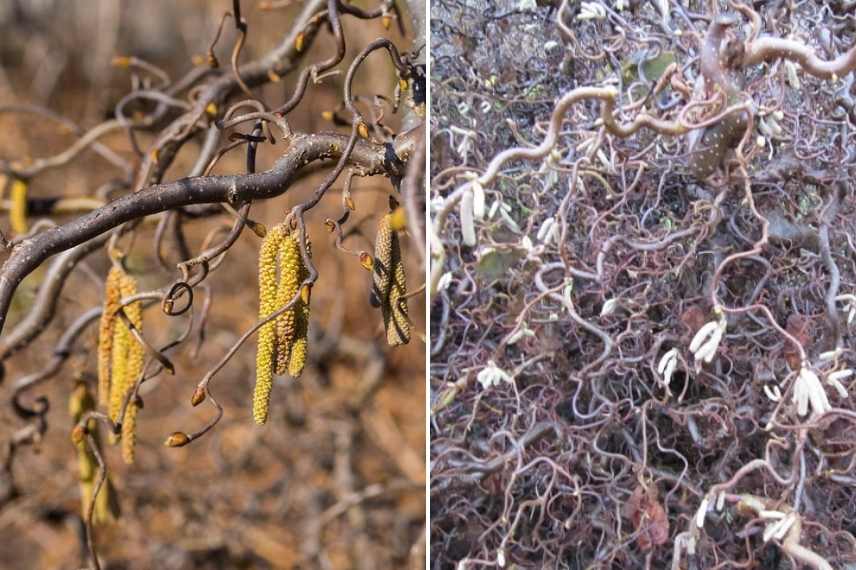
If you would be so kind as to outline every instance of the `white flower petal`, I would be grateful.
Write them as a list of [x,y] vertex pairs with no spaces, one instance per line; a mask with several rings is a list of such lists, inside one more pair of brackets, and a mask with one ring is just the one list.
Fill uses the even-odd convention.
[[601,317],[608,316],[614,313],[616,308],[618,305],[618,299],[612,298],[604,302],[600,315]]
[[464,192],[460,202],[460,214],[462,237],[463,244],[470,247],[475,246],[477,242],[476,237],[474,217],[473,206],[474,197],[472,191],[468,189]]
[[452,272],[445,272],[440,278],[437,283],[437,291],[443,291],[448,288],[452,281]]
[[481,184],[476,180],[472,181],[473,201],[473,213],[476,220],[483,220],[486,212],[486,194]]
[[853,376],[854,372],[851,368],[830,373],[827,377],[829,381],[838,381],[846,379]]
[[709,507],[710,499],[708,496],[705,496],[702,501],[700,506],[696,514],[696,518],[695,523],[698,528],[703,528],[705,521],[707,511]]
[[710,336],[717,327],[717,323],[715,321],[711,321],[701,327],[693,338],[689,346],[689,350],[694,353],[698,350],[701,346]]

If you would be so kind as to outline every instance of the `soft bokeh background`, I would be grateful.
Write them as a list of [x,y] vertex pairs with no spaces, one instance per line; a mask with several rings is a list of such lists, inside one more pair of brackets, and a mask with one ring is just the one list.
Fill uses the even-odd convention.
[[[250,412],[256,348],[251,340],[215,379],[213,389],[225,408],[225,417],[212,433],[186,448],[168,449],[161,442],[173,430],[194,431],[211,418],[211,406],[189,406],[194,385],[256,319],[256,257],[260,239],[246,230],[219,269],[208,278],[213,302],[204,342],[195,360],[189,346],[175,354],[176,376],[162,376],[143,387],[136,465],[124,466],[117,448],[107,447],[106,456],[124,511],[118,524],[97,530],[98,547],[105,568],[402,568],[417,560],[424,531],[424,296],[417,295],[409,302],[416,333],[410,345],[393,351],[386,347],[379,313],[368,304],[370,280],[355,258],[336,252],[322,221],[340,216],[341,181],[309,218],[315,260],[321,276],[313,292],[313,330],[318,333],[341,328],[342,341],[319,360],[318,350],[300,382],[278,379],[273,393],[271,418],[265,427],[254,426]],[[88,129],[111,116],[114,105],[130,88],[129,71],[110,66],[114,55],[135,55],[161,67],[176,79],[192,67],[192,56],[204,54],[230,1],[6,0],[0,4],[0,104],[31,103],[48,107]],[[94,372],[95,327],[90,327],[60,374],[28,396],[47,395],[51,402],[48,432],[38,448],[26,447],[17,455],[13,473],[21,496],[0,507],[0,568],[79,568],[82,564],[76,453],[69,440],[68,399],[76,374]],[[100,303],[103,278],[109,266],[105,252],[93,253],[71,276],[62,293],[62,309],[48,329],[33,345],[7,362],[5,381],[0,386],[0,446],[22,425],[8,404],[15,379],[42,366],[58,337],[77,316]],[[396,29],[344,17],[348,53],[340,73],[309,89],[308,96],[289,118],[294,129],[305,132],[335,129],[320,116],[340,101],[344,71],[355,53],[375,37],[387,36],[405,48],[409,43]],[[32,115],[0,113],[0,157],[9,160],[48,156],[67,148],[75,137]],[[32,196],[87,196],[122,173],[90,151],[65,167],[43,174],[31,182]],[[240,60],[248,62],[280,42],[300,6],[262,13],[254,1],[241,3],[251,34]],[[352,249],[371,249],[377,213],[385,211],[390,185],[385,179],[356,181],[357,212],[351,219],[361,231],[347,242]],[[143,289],[161,287],[176,278],[157,267],[151,245],[154,224],[147,224],[139,233],[128,263]],[[391,95],[397,80],[386,57],[371,55],[357,78],[356,93]],[[253,219],[275,225],[290,207],[310,194],[325,172],[307,178],[285,196],[253,207]],[[145,333],[157,346],[181,333],[185,319],[166,319],[155,306],[145,312]],[[41,269],[25,281],[15,301],[7,332],[28,308],[42,275]],[[190,246],[197,252],[209,230],[232,221],[221,217],[187,224]],[[195,160],[201,140],[186,144],[165,180],[183,177]],[[255,91],[274,107],[292,94],[293,77]],[[320,61],[333,51],[329,34],[323,30],[304,61]],[[226,66],[236,35],[229,21],[216,51]],[[125,135],[106,135],[101,141],[130,159],[134,155]],[[242,172],[243,150],[222,159],[215,172]],[[258,170],[269,167],[283,149],[281,143],[260,149]],[[424,281],[414,255],[409,255],[408,284],[414,290]],[[5,206],[0,227],[8,236],[9,224]],[[139,137],[144,147],[154,139],[149,132]],[[360,501],[348,494],[366,492]],[[405,255],[414,252],[405,239]],[[363,401],[355,413],[351,403]]]

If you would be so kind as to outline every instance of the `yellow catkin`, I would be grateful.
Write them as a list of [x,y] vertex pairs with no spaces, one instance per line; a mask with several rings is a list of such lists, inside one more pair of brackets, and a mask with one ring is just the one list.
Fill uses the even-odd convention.
[[136,433],[136,425],[138,406],[132,400],[129,404],[126,410],[122,425],[122,457],[126,464],[130,464],[134,463],[135,457]]
[[[123,393],[121,394],[120,407],[125,398],[131,393],[143,369],[145,350],[143,346],[129,331],[129,342],[127,358],[124,371]],[[136,402],[132,401],[128,404],[122,424],[122,457],[127,464],[133,463],[135,455],[134,450],[136,442],[136,419],[138,408]],[[124,309],[126,315],[135,328],[141,333],[143,329],[141,302],[137,301],[127,305]],[[124,273],[121,282],[121,297],[133,296],[137,291],[137,281],[132,277]]]
[[[292,233],[283,239],[280,246],[279,259],[279,281],[275,306],[275,310],[287,305],[297,294],[301,279],[300,275],[302,264],[300,248],[297,237]],[[279,375],[285,374],[287,370],[292,347],[295,339],[297,314],[301,302],[299,299],[291,308],[283,312],[276,320],[276,363],[275,372]]]
[[[142,367],[144,349],[133,336],[128,327],[122,319],[116,318],[114,325],[114,333],[113,337],[109,409],[110,417],[114,422],[118,421],[124,399],[132,388]],[[120,297],[128,297],[137,293],[137,284],[134,278],[122,272],[119,282]],[[134,302],[124,307],[124,312],[133,325],[138,329],[142,328],[141,307],[140,302]]]
[[406,298],[407,289],[406,284],[406,274],[400,252],[400,245],[397,234],[393,238],[393,265],[392,282],[387,303],[382,306],[387,335],[388,345],[395,346],[410,343],[410,331]]
[[28,184],[20,180],[15,180],[12,185],[10,196],[11,200],[10,215],[10,223],[13,231],[17,234],[24,234],[28,232],[28,227],[27,214],[28,216],[27,204]]
[[114,325],[111,356],[111,379],[109,405],[109,416],[112,421],[117,421],[119,413],[121,409],[122,400],[126,387],[126,373],[128,358],[128,351],[130,344],[130,332],[127,327],[121,319],[117,319]]
[[[299,378],[302,373],[306,363],[308,354],[308,340],[310,313],[310,296],[302,294],[308,290],[304,289],[299,300],[296,305],[295,341],[289,356],[288,371],[290,376],[294,378]],[[309,271],[301,257],[300,264],[300,268],[298,276],[298,282],[302,283],[309,277]],[[312,253],[311,244],[307,236],[306,241],[307,253],[311,259]]]
[[380,220],[376,236],[374,268],[374,296],[381,306],[388,344],[394,346],[409,343],[410,335],[406,301],[406,275],[402,258],[398,234],[394,229],[394,214],[387,214]]
[[[261,326],[258,331],[258,344],[256,360],[256,380],[253,399],[253,413],[254,421],[258,424],[264,424],[268,418],[270,393],[273,379],[273,361],[276,336],[276,321],[271,321]],[[277,259],[284,234],[282,225],[271,228],[262,242],[259,255],[258,268],[259,296],[259,318],[267,317],[274,311],[277,295]]]
[[[94,455],[90,450],[85,440],[81,440],[74,444],[78,453],[79,483],[81,498],[81,512],[83,517],[87,518],[93,492],[98,478],[98,470],[97,461]],[[115,490],[108,476],[105,481],[97,498],[93,515],[94,524],[102,524],[118,519],[119,511]],[[69,410],[73,421],[76,426],[85,413],[95,409],[95,401],[85,382],[78,382],[71,394],[69,402]],[[92,419],[88,424],[87,428],[95,441],[96,445],[100,446],[97,430],[97,423]]]
[[107,406],[109,399],[111,356],[115,317],[115,313],[119,306],[121,295],[119,286],[123,271],[113,265],[108,273],[105,285],[105,294],[99,328],[97,365],[98,369],[98,400],[100,405]]
[[392,282],[391,277],[392,245],[392,241],[394,233],[390,225],[391,218],[388,214],[381,218],[378,224],[376,235],[373,269],[373,295],[381,306],[388,297]]

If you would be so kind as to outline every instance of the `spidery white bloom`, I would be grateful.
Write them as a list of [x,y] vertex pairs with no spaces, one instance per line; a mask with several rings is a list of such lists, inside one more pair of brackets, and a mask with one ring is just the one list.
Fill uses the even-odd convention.
[[473,198],[473,210],[475,219],[480,221],[484,219],[486,211],[486,194],[483,187],[478,180],[473,180],[472,184]]
[[769,399],[774,402],[779,402],[781,399],[781,391],[778,385],[774,384],[770,385],[765,384],[763,387],[764,392]]
[[848,326],[852,324],[856,321],[856,295],[850,294],[844,294],[836,296],[836,301],[844,302],[845,304],[844,310],[847,312],[847,324]]
[[854,372],[852,369],[847,369],[834,372],[827,375],[826,379],[828,384],[834,388],[842,399],[846,399],[849,395],[847,390],[841,381],[853,376]]
[[619,300],[616,298],[612,298],[605,301],[602,307],[600,314],[601,317],[612,315],[615,311],[619,304]]
[[775,520],[767,525],[762,536],[762,540],[766,543],[772,539],[781,540],[796,522],[797,520],[797,514],[792,512],[786,515],[776,511],[772,511],[777,513],[782,516],[775,519]]
[[508,340],[506,344],[508,345],[512,345],[518,342],[524,338],[534,337],[535,333],[524,324],[514,332]]
[[475,246],[477,242],[476,235],[473,206],[474,196],[471,189],[465,189],[460,202],[460,219],[463,244],[470,247]]
[[696,514],[695,523],[698,528],[703,528],[705,521],[706,516],[710,503],[710,496],[705,496],[702,501],[700,506]]
[[437,283],[437,291],[440,292],[446,290],[450,285],[452,280],[452,276],[451,272],[445,272],[439,279]]
[[710,363],[716,354],[717,350],[726,330],[726,322],[724,315],[720,315],[719,319],[715,321],[711,321],[702,326],[691,341],[689,349],[693,353],[697,368],[703,360],[703,362]]
[[499,384],[502,382],[513,383],[513,378],[506,372],[497,366],[494,361],[490,360],[487,366],[478,373],[477,379],[482,385],[486,389]]
[[663,355],[660,360],[657,369],[658,375],[659,373],[665,386],[669,386],[672,377],[677,367],[678,361],[678,355],[679,353],[677,348],[672,348]]
[[797,412],[799,416],[805,416],[808,412],[810,406],[813,414],[814,415],[820,415],[830,410],[831,408],[826,392],[817,375],[810,367],[804,364],[794,384],[792,400],[797,407]]
[[575,19],[580,20],[584,20],[597,19],[601,20],[606,18],[606,10],[599,2],[582,2],[580,12]]

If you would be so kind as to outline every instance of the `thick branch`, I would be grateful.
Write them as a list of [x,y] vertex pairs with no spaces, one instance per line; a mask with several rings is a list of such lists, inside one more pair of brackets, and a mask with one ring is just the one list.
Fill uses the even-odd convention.
[[856,69],[856,46],[851,47],[848,51],[831,60],[824,60],[817,56],[814,50],[805,44],[792,40],[774,37],[763,37],[747,43],[743,64],[747,66],[758,64],[769,60],[782,58],[797,62],[807,73],[820,78],[828,79],[835,75],[841,77]]
[[[185,178],[173,182],[151,186],[139,192],[127,195],[68,223],[48,230],[20,243],[0,270],[0,332],[2,330],[14,291],[24,278],[50,256],[83,243],[128,221],[193,204],[228,202],[234,205],[253,200],[271,198],[286,192],[298,176],[299,171],[313,162],[339,158],[348,141],[348,136],[333,134],[295,135],[285,153],[270,170],[255,174]],[[385,164],[385,146],[359,141],[348,161],[367,175],[388,174]],[[402,137],[395,149],[400,158],[413,154],[413,138]]]

